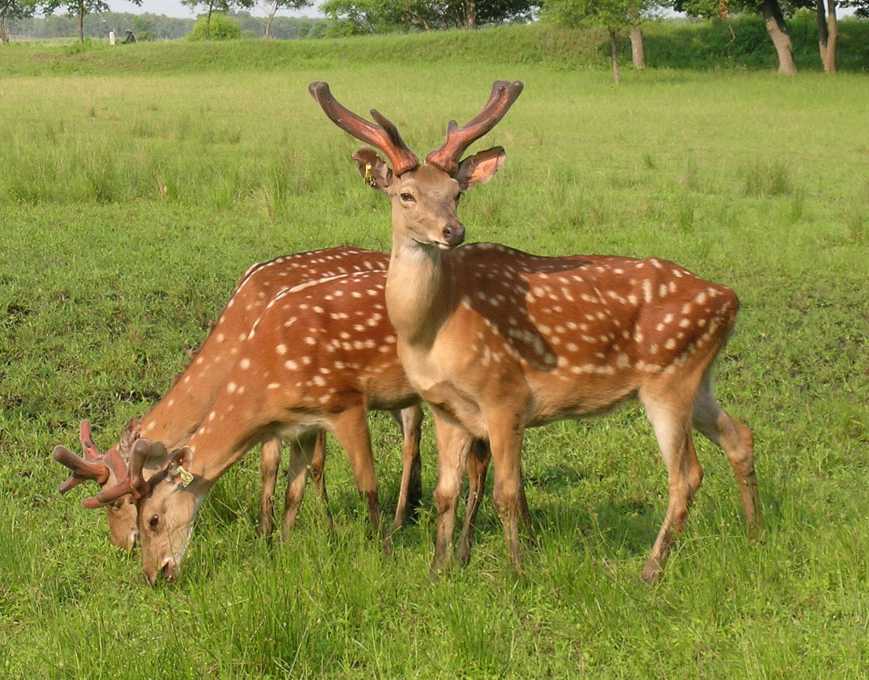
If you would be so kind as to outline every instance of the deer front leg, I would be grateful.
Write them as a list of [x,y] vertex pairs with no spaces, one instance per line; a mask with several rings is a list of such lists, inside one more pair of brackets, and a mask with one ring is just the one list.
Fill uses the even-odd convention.
[[463,528],[459,541],[457,559],[461,565],[467,565],[474,537],[476,518],[480,503],[484,494],[486,477],[491,455],[488,443],[483,440],[474,440],[467,457],[466,467],[468,478],[468,491]]
[[524,432],[524,427],[511,411],[510,413],[497,413],[488,419],[491,453],[494,465],[494,484],[493,497],[504,531],[505,540],[512,565],[517,572],[522,574],[522,566],[519,525],[527,508],[522,487],[521,450]]
[[393,411],[393,416],[399,421],[403,435],[402,464],[402,475],[399,495],[394,518],[393,529],[397,530],[403,526],[409,514],[413,514],[419,506],[421,499],[421,469],[420,448],[421,428],[423,415],[421,407],[417,405],[403,409],[397,416]]
[[433,408],[438,452],[438,481],[434,496],[436,510],[438,515],[435,553],[431,569],[434,575],[448,567],[452,559],[452,540],[455,523],[456,506],[462,483],[462,473],[472,440],[471,435],[459,424]]
[[274,493],[280,464],[281,442],[280,438],[274,437],[264,442],[262,446],[260,469],[261,481],[261,495],[260,518],[258,528],[259,536],[268,537],[273,531],[274,515]]
[[347,453],[359,492],[366,499],[370,522],[376,533],[380,534],[382,530],[376,478],[367,420],[367,412],[363,404],[359,404],[339,414],[332,419],[332,429],[337,440]]

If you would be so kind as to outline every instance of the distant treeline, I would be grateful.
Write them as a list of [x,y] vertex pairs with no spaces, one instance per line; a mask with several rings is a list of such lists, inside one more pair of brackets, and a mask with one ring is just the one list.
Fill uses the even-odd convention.
[[[85,38],[106,38],[112,30],[121,40],[128,30],[132,31],[138,40],[162,40],[182,38],[191,32],[195,22],[194,18],[179,18],[147,13],[140,15],[118,12],[107,12],[85,15],[84,24]],[[76,16],[50,15],[10,21],[10,34],[16,38],[45,39],[70,37],[78,33],[78,20]],[[272,22],[271,33],[273,38],[291,40],[296,39],[322,37],[326,31],[328,23],[325,19],[276,16]],[[261,36],[265,33],[266,18],[252,16],[247,12],[231,15],[240,25],[244,36]]]

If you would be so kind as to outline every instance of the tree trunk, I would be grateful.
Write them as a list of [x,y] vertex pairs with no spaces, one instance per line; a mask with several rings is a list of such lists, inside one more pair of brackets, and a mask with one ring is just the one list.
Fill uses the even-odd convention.
[[83,45],[84,43],[84,23],[85,7],[83,2],[79,2],[78,7],[79,12],[78,15],[78,22],[80,43]]
[[466,0],[466,27],[472,30],[476,28],[477,20],[476,4],[476,0]]
[[610,41],[610,48],[613,80],[615,84],[620,84],[620,70],[618,60],[618,52],[617,35],[615,31],[610,29],[609,31]]
[[816,5],[816,20],[818,33],[819,51],[821,60],[826,70],[826,62],[828,38],[826,19],[825,0],[817,0]]
[[214,8],[213,2],[209,2],[208,9],[207,19],[206,24],[206,39],[210,41],[210,24],[213,11],[213,6]]
[[632,62],[635,69],[639,70],[643,70],[646,66],[644,44],[644,37],[641,29],[638,25],[631,28],[629,36],[630,38],[632,53]]
[[828,0],[828,5],[826,17],[822,17],[823,11],[823,0],[818,0],[818,13],[819,43],[821,40],[821,24],[823,23],[824,29],[823,33],[824,39],[821,45],[821,57],[825,72],[830,73],[836,73],[837,69],[837,58],[838,24],[836,10],[836,0]]
[[0,43],[7,44],[10,42],[9,31],[7,25],[7,21],[5,17],[0,17]]
[[778,58],[778,72],[785,75],[795,75],[797,71],[793,58],[791,41],[786,29],[784,20],[778,0],[762,0],[760,11],[765,22],[768,33],[776,49]]
[[265,30],[265,39],[271,39],[271,29],[272,23],[278,9],[278,2],[276,1],[272,4],[272,8],[268,16],[266,25]]
[[718,15],[720,20],[725,21],[729,16],[729,0],[719,0],[718,5]]

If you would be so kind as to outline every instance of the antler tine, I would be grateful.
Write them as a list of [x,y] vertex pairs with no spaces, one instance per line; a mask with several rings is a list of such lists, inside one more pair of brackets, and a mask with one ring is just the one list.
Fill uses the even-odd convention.
[[373,124],[349,110],[338,102],[331,93],[327,83],[317,80],[309,85],[309,92],[319,104],[329,118],[338,126],[356,138],[381,150],[388,158],[396,176],[416,168],[419,164],[417,157],[406,145],[394,124],[376,111],[372,110],[371,114],[378,125]]
[[86,419],[81,421],[80,426],[80,442],[84,451],[86,458],[90,460],[98,460],[100,457],[100,453],[93,440],[89,421]]
[[452,175],[456,174],[462,154],[472,143],[486,134],[504,117],[521,93],[524,86],[521,81],[496,81],[493,85],[489,98],[480,113],[459,129],[455,121],[450,121],[445,142],[440,148],[428,154],[426,161]]
[[91,479],[102,485],[109,479],[109,469],[104,463],[81,458],[65,447],[56,446],[52,455],[55,460],[71,470],[73,474],[62,483],[59,489],[61,494],[66,493],[82,482]]

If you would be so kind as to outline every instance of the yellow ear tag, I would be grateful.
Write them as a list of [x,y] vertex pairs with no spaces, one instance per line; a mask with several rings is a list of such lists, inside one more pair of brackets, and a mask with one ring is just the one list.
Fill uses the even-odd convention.
[[372,171],[373,167],[370,163],[366,163],[365,167],[364,180],[369,186],[374,187],[376,186],[376,181],[373,176]]
[[180,480],[180,485],[184,488],[188,487],[192,483],[194,479],[194,475],[185,469],[180,465],[178,465],[177,468]]

